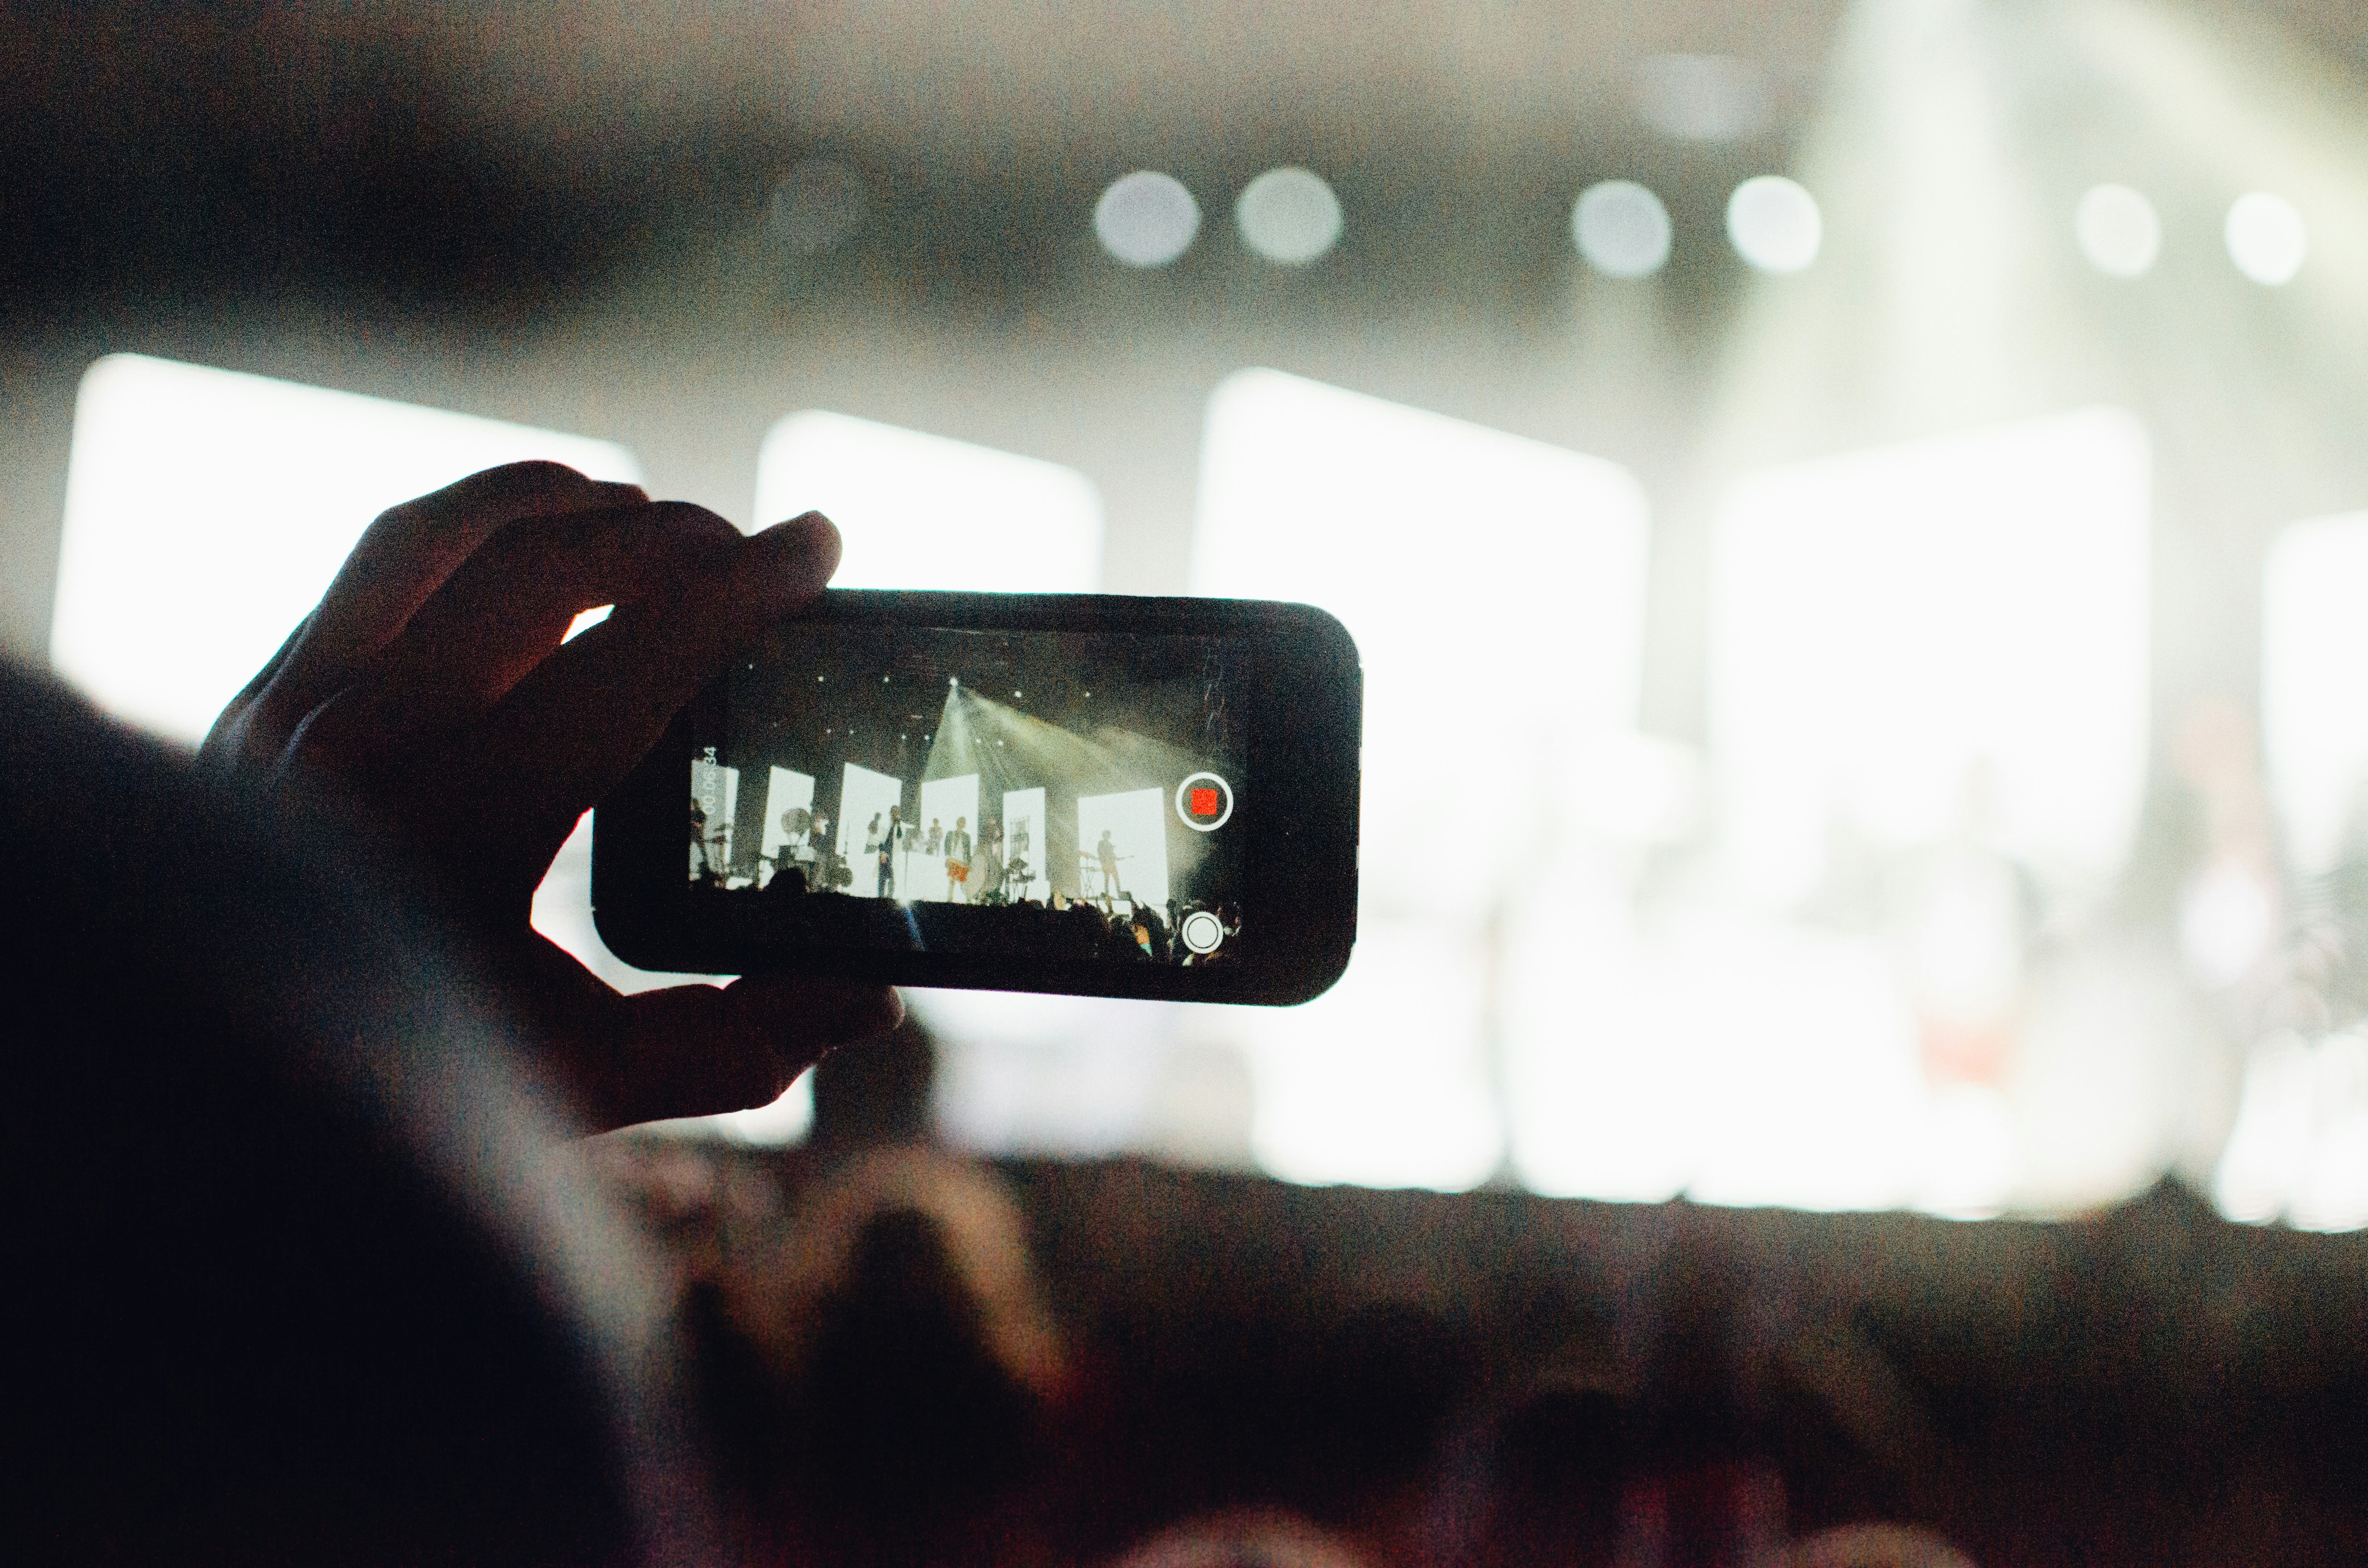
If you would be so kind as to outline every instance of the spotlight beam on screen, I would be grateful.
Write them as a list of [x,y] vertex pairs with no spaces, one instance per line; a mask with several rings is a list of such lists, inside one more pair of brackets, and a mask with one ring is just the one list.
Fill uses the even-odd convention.
[[313,607],[367,525],[382,509],[495,464],[529,459],[558,460],[598,479],[639,482],[642,470],[631,451],[609,442],[296,383],[133,355],[111,355],[92,365],[78,392],[51,643],[52,667],[113,714],[173,739],[193,744]]
[[[1051,784],[1077,796],[1120,793],[1154,785],[1169,788],[1202,765],[1188,752],[1133,732],[1107,725],[1083,735],[982,695],[970,687],[950,687],[923,776],[928,780],[977,774],[983,802]],[[1194,834],[1167,851],[1167,869],[1175,886],[1186,886],[1207,848]],[[1061,892],[1074,894],[1080,891],[1076,867],[1051,854],[1041,835],[1032,858]],[[1040,823],[1039,835],[1050,826]]]

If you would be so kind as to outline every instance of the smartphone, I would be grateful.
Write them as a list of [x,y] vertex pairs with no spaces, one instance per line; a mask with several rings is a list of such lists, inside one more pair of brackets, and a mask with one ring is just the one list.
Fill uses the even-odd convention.
[[602,938],[618,956],[643,969],[718,973],[805,970],[915,985],[1274,1005],[1301,1003],[1326,991],[1345,969],[1356,932],[1362,678],[1355,643],[1337,619],[1306,605],[1213,599],[837,591],[787,620],[679,714],[658,747],[594,814],[593,907]]

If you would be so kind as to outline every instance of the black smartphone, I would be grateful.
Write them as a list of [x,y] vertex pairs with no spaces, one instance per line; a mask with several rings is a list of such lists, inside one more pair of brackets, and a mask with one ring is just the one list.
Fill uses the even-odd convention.
[[1354,642],[1336,619],[1301,604],[1209,599],[840,591],[770,630],[761,645],[679,713],[661,744],[594,814],[593,905],[603,941],[640,968],[705,972],[825,971],[904,984],[1271,1005],[1300,1003],[1326,990],[1345,969],[1356,931],[1362,677]]

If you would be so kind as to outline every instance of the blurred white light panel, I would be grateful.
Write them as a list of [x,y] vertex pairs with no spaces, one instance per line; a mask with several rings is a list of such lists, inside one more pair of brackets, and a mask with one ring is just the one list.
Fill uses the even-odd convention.
[[1193,592],[1303,600],[1337,614],[1357,640],[1365,673],[1364,879],[1374,908],[1483,915],[1518,882],[1536,846],[1515,824],[1532,824],[1557,807],[1548,770],[1573,737],[1630,729],[1637,711],[1648,517],[1643,488],[1618,464],[1479,426],[1262,369],[1229,376],[1209,403],[1191,575]]
[[[1807,463],[1748,478],[1730,495],[1713,540],[1709,734],[1723,889],[1644,955],[1623,988],[1687,1073],[1685,1192],[1702,1201],[1823,1209],[1917,1208],[1965,1216],[1997,1212],[2032,1174],[2007,1096],[1994,1085],[1930,1085],[1918,1063],[1920,983],[1998,963],[1982,920],[1861,934],[1797,924],[1791,915],[1826,882],[1830,846],[1854,842],[1874,856],[1968,855],[2027,867],[2053,890],[2095,894],[2122,866],[2135,825],[2147,762],[2149,462],[2144,433],[2126,414],[2100,409]],[[2063,1055],[2034,1043],[2032,1061]]]
[[[2266,769],[2295,869],[2305,875],[2323,873],[2340,862],[2351,839],[2368,835],[2368,704],[2361,699],[2362,674],[2368,665],[2368,511],[2292,525],[2279,533],[2265,560],[2261,708]],[[2352,852],[2368,851],[2368,837],[2360,837]]]
[[1027,994],[907,989],[905,997],[921,1021],[938,1032],[937,1122],[957,1146],[985,1152],[1028,1152],[1093,1157],[1144,1145],[1155,1136],[1159,1100],[1169,1079],[1170,1043],[1154,1025],[1169,1016],[1156,1005],[1105,998]]
[[2300,1230],[2354,1231],[2368,1227],[2368,1040],[2354,1031],[2340,1031],[2310,1043],[2292,1034],[2274,1035],[2255,1047],[2247,1067],[2238,1114],[2214,1176],[2214,1202],[2226,1218],[2242,1222],[2283,1221]]
[[78,393],[51,637],[52,665],[110,713],[173,739],[193,744],[313,606],[366,525],[382,509],[498,463],[531,459],[558,460],[600,480],[639,481],[634,455],[611,442],[138,355],[102,358],[86,372]]
[[757,521],[766,525],[814,509],[830,517],[842,532],[844,551],[835,586],[1006,592],[1090,592],[1100,586],[1104,526],[1100,497],[1090,482],[1074,470],[1025,456],[825,411],[803,411],[783,418],[767,434],[760,451],[757,484]]
[[1209,404],[1191,580],[1194,592],[1304,600],[1338,614],[1358,641],[1365,671],[1363,902],[1358,953],[1336,993],[1303,1010],[1209,1025],[1248,1048],[1257,1091],[1254,1152],[1266,1168],[1293,1179],[1458,1187],[1488,1178],[1502,1162],[1505,1138],[1485,1050],[1489,995],[1484,931],[1536,888],[1556,825],[1591,811],[1556,760],[1634,723],[1643,630],[1648,511],[1641,486],[1615,463],[1268,369],[1230,376]]
[[2135,826],[2148,755],[2149,458],[2143,431],[2128,414],[2102,409],[1799,465],[1742,482],[1723,511],[1714,542],[1710,660],[1711,758],[1725,844],[1752,896],[1778,908],[1799,901],[1818,883],[1830,832],[1842,828],[1878,846],[1907,847],[1936,841],[1957,825],[1971,796],[1987,796],[1987,841],[2044,873],[2094,885],[2119,869]]
[[1494,1176],[1503,1162],[1506,1137],[1486,1057],[1489,967],[1480,932],[1406,920],[1361,921],[1351,971],[1332,991],[1297,1009],[1194,1007],[1182,1021],[1188,1038],[1226,1044],[1244,1052],[1252,1081],[1251,1156],[1266,1173],[1293,1182],[1467,1190]]

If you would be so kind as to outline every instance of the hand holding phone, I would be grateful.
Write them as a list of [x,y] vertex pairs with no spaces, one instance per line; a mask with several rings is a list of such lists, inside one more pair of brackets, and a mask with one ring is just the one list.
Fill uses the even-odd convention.
[[[689,699],[781,616],[814,599],[837,561],[837,531],[815,514],[745,539],[725,520],[693,506],[651,503],[637,486],[595,483],[555,463],[521,463],[487,471],[386,512],[366,532],[319,605],[218,722],[199,755],[204,765],[289,790],[329,790],[357,802],[406,850],[470,938],[474,958],[524,1017],[523,1038],[573,1093],[580,1112],[601,1127],[765,1104],[833,1045],[885,1032],[900,1014],[893,990],[836,973],[772,977],[620,995],[529,928],[532,892],[581,813],[625,777]],[[609,619],[561,645],[577,612],[610,602]]]

